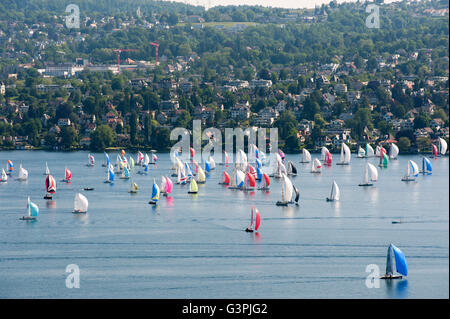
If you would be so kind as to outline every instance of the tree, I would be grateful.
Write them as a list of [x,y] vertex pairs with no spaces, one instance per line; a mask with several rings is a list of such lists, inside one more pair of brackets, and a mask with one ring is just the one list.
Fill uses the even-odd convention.
[[60,133],[61,141],[61,146],[65,149],[69,149],[77,143],[78,139],[78,135],[76,130],[71,126],[63,126]]
[[104,151],[104,149],[112,145],[115,139],[115,134],[114,132],[109,126],[105,125],[99,125],[95,131],[91,133],[91,139],[90,148],[95,151]]
[[401,137],[398,142],[399,151],[403,153],[404,152],[408,152],[411,146],[411,142],[409,138],[407,137]]
[[137,140],[137,132],[138,120],[137,113],[134,111],[133,111],[130,117],[130,138],[131,144],[135,144]]

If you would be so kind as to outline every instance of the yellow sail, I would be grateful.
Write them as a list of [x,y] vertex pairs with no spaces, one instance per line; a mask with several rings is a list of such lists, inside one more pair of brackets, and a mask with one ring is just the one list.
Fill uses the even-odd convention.
[[196,182],[195,179],[191,179],[189,191],[191,193],[197,193],[198,191],[198,187]]
[[198,182],[201,182],[202,183],[206,181],[206,176],[204,171],[201,167],[200,165],[198,168]]

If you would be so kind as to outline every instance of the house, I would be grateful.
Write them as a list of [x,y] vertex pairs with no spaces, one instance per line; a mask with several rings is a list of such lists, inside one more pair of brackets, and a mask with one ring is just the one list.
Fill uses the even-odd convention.
[[272,86],[272,81],[270,80],[259,79],[255,79],[250,82],[250,87],[253,88],[257,88],[264,87],[268,88]]
[[160,102],[160,107],[162,111],[171,112],[175,111],[179,109],[179,103],[177,100],[173,100],[173,99],[171,100],[164,100]]
[[279,116],[279,112],[276,110],[270,107],[265,107],[264,109],[260,110],[254,120],[254,124],[258,126],[268,126],[272,125],[275,119]]
[[336,92],[338,94],[342,94],[347,92],[347,86],[348,85],[339,83],[334,86],[335,93]]
[[71,124],[71,122],[69,118],[61,118],[57,120],[59,121],[58,122],[57,125],[61,127],[62,126],[70,126]]
[[230,110],[230,114],[233,119],[244,120],[249,118],[250,116],[250,112],[249,103],[248,101],[244,104],[237,104],[233,107]]
[[0,94],[3,95],[4,95],[6,91],[6,87],[4,83],[2,82],[0,82]]

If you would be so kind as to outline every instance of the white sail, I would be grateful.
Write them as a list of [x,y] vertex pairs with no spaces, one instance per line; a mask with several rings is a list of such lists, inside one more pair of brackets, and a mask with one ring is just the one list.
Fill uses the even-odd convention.
[[287,170],[284,164],[280,162],[279,164],[280,166],[280,173],[282,174],[286,174],[287,176]]
[[233,172],[232,173],[230,187],[235,187],[237,186],[236,179],[237,172],[237,168],[234,168]]
[[378,171],[376,167],[372,164],[371,163],[367,163],[367,167],[370,173],[370,180],[373,181],[377,181],[378,177]]
[[321,152],[321,160],[324,161],[326,157],[327,152],[329,152],[329,151],[326,147],[322,147]]
[[350,163],[351,156],[351,152],[349,147],[344,143],[342,143],[341,152],[341,162],[344,163]]
[[[414,161],[410,160],[409,162],[411,166],[411,172],[410,172],[412,176],[418,176],[419,172],[419,168],[417,164]],[[409,169],[409,164],[408,167]]]
[[439,142],[440,148],[439,146],[440,152],[441,155],[445,155],[447,150],[447,143],[444,139],[440,138],[439,137]]
[[292,200],[292,198],[294,191],[293,185],[291,181],[287,176],[288,175],[283,174],[282,193],[282,202],[286,202],[284,203],[291,202]]
[[370,144],[366,144],[366,157],[373,157],[375,154],[374,150],[371,146]]
[[340,199],[340,190],[336,182],[334,181],[333,180],[331,195],[331,199],[337,201]]
[[309,151],[305,148],[303,148],[302,153],[302,162],[307,163],[309,163],[311,160],[311,155]]
[[144,157],[144,164],[147,165],[150,163],[150,159],[147,153],[146,153]]
[[46,166],[45,173],[46,175],[50,175],[50,171],[48,166],[46,161]]
[[216,165],[216,164],[213,157],[211,156],[210,155],[208,160],[210,164],[210,169],[215,169]]
[[163,176],[161,177],[160,192],[162,193],[166,193],[166,188],[167,182],[165,176]]
[[316,173],[321,172],[321,169],[322,165],[319,159],[315,158],[313,162],[311,167],[311,171],[312,173]]
[[8,178],[8,177],[4,169],[2,168],[1,178],[1,182],[6,182]]
[[88,208],[88,201],[86,197],[80,193],[77,193],[74,200],[74,211],[77,212],[87,212]]
[[247,157],[244,151],[240,149],[237,154],[236,157],[236,165],[243,171],[245,171],[246,170],[248,161],[247,162]]
[[237,186],[241,185],[242,183],[242,186],[245,179],[245,173],[242,171],[238,169],[236,173],[236,182]]
[[18,179],[21,180],[27,180],[28,178],[28,171],[22,167],[22,166],[20,163],[19,174]]
[[381,147],[378,145],[377,144],[375,154],[378,158],[380,155],[381,151]]
[[366,154],[366,151],[360,146],[359,145],[358,152],[358,157],[360,158],[364,158]]
[[363,183],[364,184],[368,184],[369,182],[369,169],[368,165],[366,165],[364,174]]
[[397,145],[393,143],[391,143],[389,151],[389,158],[394,159],[398,156],[399,152],[399,149]]

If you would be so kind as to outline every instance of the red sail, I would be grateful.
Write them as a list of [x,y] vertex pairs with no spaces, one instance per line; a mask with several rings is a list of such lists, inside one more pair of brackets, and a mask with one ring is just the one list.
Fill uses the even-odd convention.
[[257,208],[254,208],[254,209],[256,213],[255,229],[256,232],[259,228],[261,220],[260,215],[260,214]]
[[222,180],[223,184],[230,184],[231,180],[231,179],[228,173],[224,171],[223,174],[223,178]]
[[195,154],[195,150],[191,147],[190,148],[190,154],[191,158],[194,158]]
[[66,168],[65,173],[65,179],[66,181],[70,181],[72,176],[71,171]]
[[433,149],[433,153],[436,158],[438,155],[438,147],[437,149],[436,145],[432,144]]
[[247,174],[248,184],[248,186],[253,187],[255,187],[256,183],[255,178],[249,171]]
[[263,177],[267,188],[268,187],[270,186],[270,177],[265,173],[263,173]]
[[45,183],[46,187],[48,193],[53,194],[56,192],[56,183],[54,179],[51,175],[47,175]]

